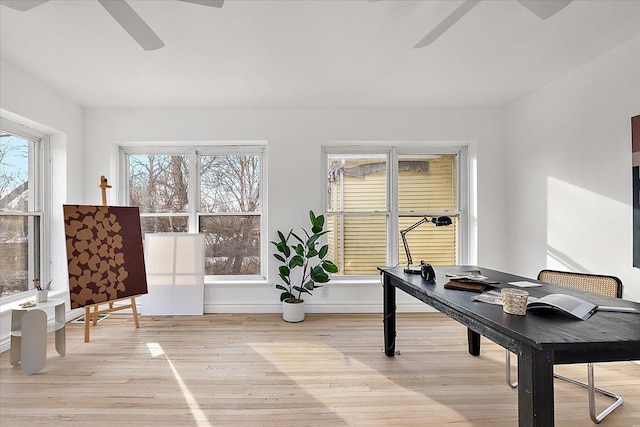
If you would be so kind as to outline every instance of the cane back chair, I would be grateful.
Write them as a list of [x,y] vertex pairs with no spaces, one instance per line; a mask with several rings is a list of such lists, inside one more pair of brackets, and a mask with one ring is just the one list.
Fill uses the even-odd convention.
[[[538,280],[557,285],[570,287],[611,297],[622,298],[622,283],[618,277],[602,275],[567,272],[552,270],[541,270],[538,276]],[[594,382],[594,367],[593,363],[587,363],[587,383],[582,382],[559,374],[554,373],[554,377],[583,387],[587,388],[589,401],[589,414],[591,419],[594,423],[598,424],[608,415],[621,405],[624,402],[621,396],[612,392],[595,387]],[[614,402],[600,413],[596,415],[595,402],[595,394],[596,392],[614,399]],[[517,387],[517,381],[511,381],[510,351],[506,350],[506,380],[508,385],[513,388]]]

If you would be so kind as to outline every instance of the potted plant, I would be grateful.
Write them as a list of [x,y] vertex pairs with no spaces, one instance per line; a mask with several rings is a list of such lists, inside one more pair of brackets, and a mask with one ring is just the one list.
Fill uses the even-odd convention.
[[312,291],[330,280],[329,273],[335,273],[339,270],[334,263],[326,258],[330,247],[326,244],[317,249],[318,239],[329,231],[324,229],[324,215],[316,216],[313,211],[309,211],[309,216],[311,223],[311,233],[303,228],[304,238],[290,230],[286,235],[278,230],[279,240],[271,242],[278,251],[272,255],[280,262],[279,269],[279,276],[284,284],[276,284],[276,288],[282,291],[280,297],[283,304],[283,320],[291,322],[298,322],[304,320],[304,302],[302,293],[312,295]]

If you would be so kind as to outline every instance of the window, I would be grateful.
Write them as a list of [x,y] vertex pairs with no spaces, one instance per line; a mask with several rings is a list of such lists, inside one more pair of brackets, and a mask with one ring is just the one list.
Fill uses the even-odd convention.
[[205,235],[205,270],[207,276],[254,277],[264,277],[264,254],[266,250],[263,235],[262,195],[263,191],[263,147],[252,147],[238,146],[195,149],[189,152],[169,149],[146,149],[122,148],[127,172],[128,204],[140,207],[143,233],[176,232],[197,232]]
[[44,260],[42,240],[43,219],[42,215],[43,203],[42,185],[44,148],[43,140],[46,136],[36,131],[2,119],[0,125],[0,297],[5,297],[33,289],[33,278],[44,279],[43,270]]
[[431,223],[422,224],[406,234],[414,266],[423,260],[435,265],[452,265],[458,263],[460,248],[459,230],[462,213],[459,200],[461,191],[460,168],[462,149],[431,153],[411,152],[393,147],[382,151],[358,149],[347,150],[325,149],[325,157],[327,177],[326,186],[326,211],[330,257],[339,267],[339,274],[352,276],[377,274],[377,267],[383,265],[407,264],[407,260],[399,230],[407,229],[425,216],[432,217],[447,215],[452,219],[452,225],[445,227],[436,227]]

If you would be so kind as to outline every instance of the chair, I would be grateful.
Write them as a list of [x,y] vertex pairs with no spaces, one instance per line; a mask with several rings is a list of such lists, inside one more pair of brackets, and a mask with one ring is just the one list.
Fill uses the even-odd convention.
[[[567,272],[552,270],[541,270],[538,276],[538,280],[557,285],[570,287],[611,297],[622,298],[622,282],[617,277],[601,275]],[[595,387],[594,382],[594,367],[593,363],[587,363],[587,384],[574,379],[554,373],[554,377],[583,387],[587,388],[589,399],[589,413],[591,420],[598,425],[603,419],[617,408],[623,403],[622,397],[612,392]],[[599,414],[596,416],[595,403],[595,391],[613,399],[615,401]],[[508,385],[513,388],[517,388],[518,382],[511,382],[510,350],[506,350],[506,380]]]

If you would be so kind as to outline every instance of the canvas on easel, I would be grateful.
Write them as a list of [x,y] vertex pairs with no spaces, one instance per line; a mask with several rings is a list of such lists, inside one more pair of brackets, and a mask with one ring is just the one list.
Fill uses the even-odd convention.
[[139,209],[134,207],[79,205],[63,205],[69,278],[71,309],[109,302],[147,293],[147,287]]

